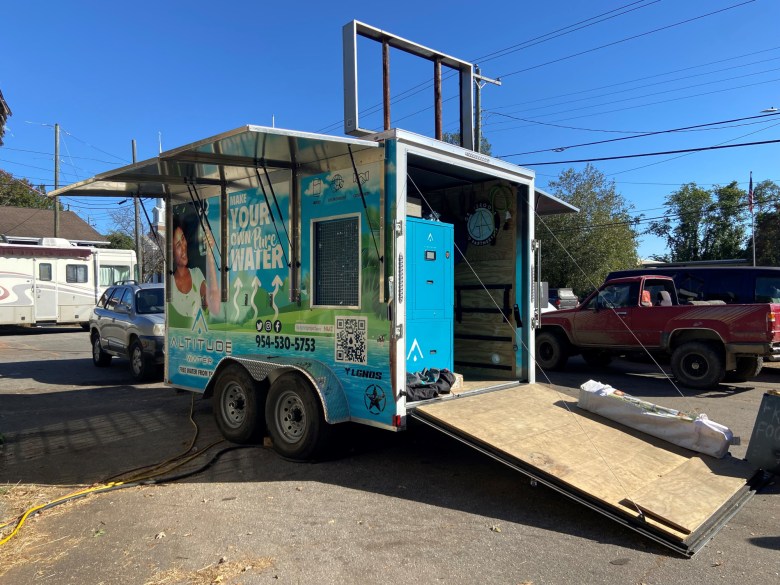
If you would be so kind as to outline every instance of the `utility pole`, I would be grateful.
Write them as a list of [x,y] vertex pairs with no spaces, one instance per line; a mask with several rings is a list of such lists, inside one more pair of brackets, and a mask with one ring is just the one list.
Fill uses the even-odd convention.
[[[55,122],[54,169],[54,189],[57,190],[59,186],[59,141],[60,131],[59,124]],[[59,237],[60,218],[59,215],[59,204],[58,197],[54,196],[54,238]]]
[[[134,200],[135,228],[135,247],[137,259],[137,276],[138,282],[143,282],[143,248],[141,240],[141,225],[139,209],[140,204],[139,197],[139,193],[136,193]],[[137,158],[136,140],[134,138],[131,143],[132,145],[132,161],[135,165]]]
[[481,134],[482,122],[481,91],[485,83],[491,83],[498,86],[502,86],[500,79],[493,79],[481,76],[479,66],[475,66],[475,72],[474,76],[475,86],[475,140],[474,150],[479,153],[481,150],[481,144],[482,132]]

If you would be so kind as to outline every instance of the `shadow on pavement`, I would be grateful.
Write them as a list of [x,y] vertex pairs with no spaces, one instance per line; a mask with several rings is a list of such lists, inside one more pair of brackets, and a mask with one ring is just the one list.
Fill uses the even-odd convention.
[[[404,433],[393,433],[360,425],[341,425],[331,458],[315,464],[285,461],[269,448],[256,447],[226,452],[211,465],[182,481],[189,483],[241,484],[284,481],[317,482],[452,509],[631,548],[646,549],[649,545],[603,517],[546,488],[533,488],[524,476],[421,424]],[[190,419],[190,409],[199,428],[198,449],[221,439],[213,419],[210,401],[157,385],[142,387],[122,386],[27,394],[2,395],[0,427],[6,442],[0,449],[0,484],[26,483],[56,485],[99,483],[124,471],[161,462],[185,451],[196,431]],[[204,456],[171,473],[176,474],[200,468],[220,450],[234,445],[224,442],[205,452]]]

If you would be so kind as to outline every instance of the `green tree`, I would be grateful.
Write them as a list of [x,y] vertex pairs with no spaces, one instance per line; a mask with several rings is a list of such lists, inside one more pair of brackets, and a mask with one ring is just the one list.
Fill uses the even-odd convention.
[[25,179],[18,179],[6,172],[0,169],[0,206],[11,206],[44,209],[54,209],[54,200],[46,197],[43,187],[35,188],[30,182]]
[[647,232],[665,239],[669,253],[654,258],[662,261],[683,262],[740,258],[744,255],[745,227],[747,193],[738,187],[736,181],[724,186],[716,186],[710,190],[703,189],[694,183],[683,185],[679,190],[668,195],[664,203],[670,208],[664,218],[651,223]]
[[[460,146],[461,141],[459,132],[450,133],[448,132],[443,132],[442,141]],[[492,154],[492,146],[483,134],[480,141],[480,146],[479,153],[491,156]]]
[[[754,190],[755,232],[756,264],[764,266],[780,266],[780,187],[771,180],[766,180],[759,183]],[[752,237],[748,237],[748,242],[745,252],[745,256],[751,263],[753,258],[753,249]]]
[[126,249],[130,250],[135,249],[134,239],[130,236],[124,233],[118,231],[114,231],[106,235],[107,240],[110,242],[108,248],[113,249]]
[[632,208],[616,190],[614,181],[608,181],[601,171],[589,164],[580,172],[570,169],[561,172],[557,180],[551,182],[549,187],[554,195],[578,208],[580,213],[538,217],[536,224],[536,237],[542,242],[542,279],[548,282],[551,287],[572,287],[577,295],[581,295],[600,285],[609,271],[634,267],[638,264],[637,249],[637,232],[630,212]]

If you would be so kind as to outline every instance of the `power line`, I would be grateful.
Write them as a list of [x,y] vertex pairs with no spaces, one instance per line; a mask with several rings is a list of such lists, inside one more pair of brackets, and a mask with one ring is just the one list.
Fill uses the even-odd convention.
[[[9,151],[23,152],[25,153],[45,155],[51,157],[55,156],[53,152],[48,152],[14,148],[4,146],[2,150]],[[73,156],[69,155],[69,158],[74,159],[85,160],[107,164],[116,164],[115,161],[107,161],[86,157]]]
[[[701,19],[745,5],[753,2],[756,0],[748,0],[748,1],[737,4],[712,12],[695,17],[643,33],[604,45],[561,58],[556,60],[541,64],[525,69],[501,76],[504,77],[532,69],[535,69],[550,64],[575,57],[584,54],[600,49],[654,33]],[[724,91],[729,91],[759,84],[749,84],[743,86],[699,94],[692,96],[688,96],[681,98],[675,98],[671,100],[664,100],[657,102],[624,108],[601,113],[609,113],[626,109],[632,109],[636,107],[644,107],[670,101],[676,101],[682,99],[687,99],[701,95],[707,95],[711,93],[718,93]],[[432,109],[432,106],[428,106],[396,120],[396,122],[405,119],[409,118],[426,111]],[[557,112],[543,115],[550,116],[559,115],[566,112]],[[600,104],[598,105],[588,106],[579,109],[586,109],[590,107],[597,107],[600,105],[609,105],[607,104]],[[326,129],[331,127],[338,126],[339,122],[326,127]],[[586,117],[600,114],[587,114],[579,117]],[[639,99],[644,96],[638,96],[625,101],[632,99]],[[575,119],[578,117],[570,117],[563,120]],[[414,92],[417,93],[424,90],[424,88]],[[760,83],[766,83],[777,80],[771,80],[769,81]],[[489,121],[486,125],[490,125]],[[510,128],[500,129],[505,130]],[[500,130],[493,130],[494,132]]]
[[[677,133],[726,124],[747,120],[763,119],[777,115],[779,113],[772,113],[760,115],[694,125],[671,129],[655,131],[650,131],[622,137],[589,142],[560,147],[536,150],[516,154],[510,156],[519,156],[529,154],[534,154],[544,152],[562,152],[569,149],[583,147],[622,141],[633,139],[672,133]],[[548,125],[545,122],[540,124]],[[724,128],[715,128],[719,130]]]
[[[695,94],[674,98],[619,108],[592,113],[558,119],[556,122],[585,118],[651,106],[704,96],[757,86],[780,81],[780,78],[728,88]],[[491,130],[497,132],[515,129],[520,127],[511,127]],[[566,111],[547,114],[542,114],[542,116],[550,116],[564,114]],[[647,96],[638,96],[632,99],[639,99]],[[587,107],[598,107],[596,105]],[[610,105],[608,104],[598,104],[601,105]],[[586,107],[577,109],[586,109]]]
[[[695,152],[731,148],[769,144],[780,143],[780,139],[728,145],[720,145],[677,150],[614,156],[585,159],[550,162],[540,162],[518,163],[519,166],[529,167],[536,166],[562,164],[567,164],[602,161],[665,155],[672,154]],[[505,158],[513,156],[518,156],[518,154],[497,156],[496,158]]]
[[[611,105],[634,100],[666,94],[679,91],[698,88],[703,86],[726,82],[753,76],[778,71],[780,68],[771,69],[713,81],[659,91],[637,96],[628,97],[601,103],[582,106],[575,108],[568,108],[562,112],[558,112],[538,115],[542,116],[549,116],[592,108]],[[552,106],[543,106],[524,111],[530,111],[534,109],[540,109],[557,106],[566,104],[555,104]],[[489,112],[491,113],[507,117],[512,117],[507,114],[499,112]],[[776,79],[758,83],[764,83],[778,81]],[[696,94],[699,95],[707,95],[705,94]],[[488,123],[485,125],[492,125]]]
[[[498,114],[521,121],[529,122],[529,124],[521,127],[529,127],[535,125],[547,126],[564,129],[598,132],[628,134],[632,135],[647,134],[655,131],[643,131],[639,130],[629,131],[601,130],[592,129],[558,124],[516,117],[505,114]],[[740,124],[733,124],[709,128],[695,128],[688,130],[680,130],[680,132],[692,132],[711,131],[766,123],[767,121],[763,121]],[[569,147],[555,147],[557,148],[545,149],[532,152],[545,152],[549,150],[560,151],[567,149]],[[629,136],[630,139],[636,136]]]
[[[587,224],[569,228],[563,228],[557,231],[559,233],[575,231],[620,227],[628,225],[636,225],[649,223],[668,218],[678,218],[682,216],[683,212],[676,212],[650,217],[645,217],[641,214],[637,215],[630,219],[607,222],[599,224]],[[716,200],[703,207],[700,211],[703,215],[716,211],[720,205]],[[780,203],[780,198],[774,197],[770,197],[763,201],[764,204]],[[737,210],[749,208],[750,203],[737,203],[732,207]],[[667,204],[665,207],[672,206]]]
[[[523,42],[488,54],[471,60],[471,62],[486,62],[506,55],[492,56],[506,51],[515,52],[526,47],[514,48],[529,43],[537,44],[548,41],[599,23],[604,20],[595,22],[579,27],[578,26],[620,10],[633,6],[641,2],[632,2],[615,9],[578,22]],[[396,104],[430,88],[433,83],[426,81],[405,90],[393,97],[390,104]],[[384,103],[380,102],[360,112],[363,116],[372,115],[382,109]],[[343,123],[343,119],[322,128],[316,132],[326,132],[337,128]],[[622,13],[608,17],[613,18],[629,12],[649,6],[661,0],[657,0]],[[445,75],[445,80],[452,77],[454,73],[450,72]],[[573,27],[578,27],[561,34],[555,34]],[[538,42],[533,42],[550,35],[556,35]]]
[[[506,56],[507,55],[560,37],[606,21],[652,5],[659,2],[661,0],[655,0],[644,5],[632,8],[618,14],[611,14],[640,3],[642,2],[634,2],[568,26],[517,44],[473,60],[471,61],[482,63]],[[612,15],[589,24],[584,24],[588,22],[608,15]],[[585,25],[579,27],[580,23]],[[562,34],[554,34],[560,32]]]
[[[52,169],[31,165],[10,160],[4,159],[0,159],[0,162],[4,162],[10,164],[31,168],[38,170],[53,172]],[[70,175],[78,178],[79,176],[78,174],[61,171],[61,174]]]
[[[613,176],[619,174],[630,172],[651,166],[653,166],[688,156],[692,154],[682,154],[679,156],[649,164],[609,174],[608,176]],[[714,146],[719,146],[756,134],[778,126],[779,124],[772,124],[771,126],[745,134],[733,138],[717,144]]]
[[563,57],[522,69],[501,75],[500,78],[504,78],[543,67],[586,54],[623,43],[632,40],[653,34],[692,22],[749,4],[757,0],[747,0],[747,1],[732,5],[725,8],[691,18],[635,35],[628,37]]
[[[699,68],[756,54],[780,49],[780,47],[776,47],[757,52],[708,63],[697,65],[676,70],[598,87],[565,94],[499,106],[492,108],[496,110],[528,105],[539,102],[557,99],[616,87],[645,80]],[[780,59],[780,57],[766,59],[742,64],[674,79],[670,79],[611,92],[606,94],[566,101],[541,107],[552,107],[556,105],[564,105],[577,102],[626,92],[689,79],[746,67]]]

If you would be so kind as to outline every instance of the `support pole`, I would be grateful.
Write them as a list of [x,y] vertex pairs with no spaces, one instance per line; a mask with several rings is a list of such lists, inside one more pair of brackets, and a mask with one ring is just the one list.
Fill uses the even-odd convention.
[[482,76],[480,70],[479,66],[474,66],[475,99],[475,109],[474,113],[475,123],[474,151],[481,152],[482,124],[481,91],[487,82],[501,87],[501,79],[493,79]]
[[[54,187],[56,191],[59,187],[59,148],[60,128],[58,123],[55,124],[54,167]],[[54,197],[54,238],[59,237],[60,228],[59,205],[59,201],[58,197]]]
[[383,69],[383,91],[384,113],[384,130],[389,130],[391,126],[390,103],[390,64],[389,45],[387,39],[383,39],[382,43]]
[[[137,278],[138,282],[143,282],[143,248],[141,238],[141,225],[139,208],[140,206],[140,193],[136,193],[134,200],[135,232],[135,248],[137,260]],[[134,138],[131,142],[132,148],[132,161],[134,165],[137,160],[137,154],[136,141]]]
[[442,122],[442,92],[441,63],[441,59],[437,57],[434,61],[434,90],[435,112],[435,138],[438,140],[442,140],[443,135]]
[[477,153],[481,152],[481,128],[482,124],[481,107],[481,93],[482,85],[479,78],[480,76],[480,70],[479,66],[475,66],[475,130],[474,149]]

